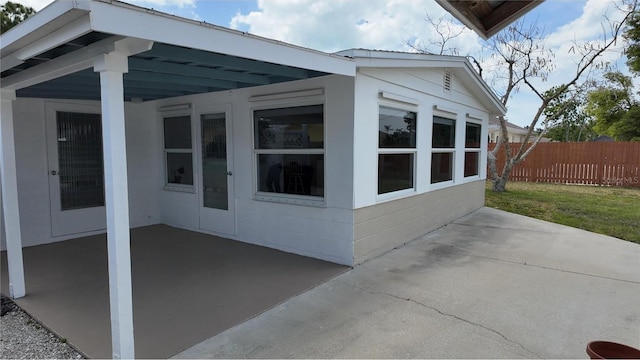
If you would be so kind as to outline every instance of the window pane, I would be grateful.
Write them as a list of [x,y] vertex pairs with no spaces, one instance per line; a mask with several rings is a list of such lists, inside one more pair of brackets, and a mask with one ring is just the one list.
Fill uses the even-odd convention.
[[258,154],[258,191],[265,192],[270,192],[316,196],[320,197],[324,196],[324,154]]
[[167,183],[172,184],[178,184],[193,185],[193,176],[192,153],[166,153],[167,167]]
[[433,133],[432,148],[455,148],[455,120],[438,117],[434,115],[433,122]]
[[382,194],[405,189],[410,189],[414,187],[413,181],[414,177],[414,154],[379,154],[378,159],[378,194]]
[[226,126],[225,112],[217,114],[209,114],[201,115],[202,155],[203,207],[228,210],[228,190],[227,157]]
[[480,148],[481,130],[481,124],[470,123],[466,122],[465,141],[465,148]]
[[166,149],[191,149],[191,125],[190,116],[181,116],[175,117],[164,118],[164,141]]
[[416,124],[417,114],[414,112],[384,107],[380,107],[379,112],[379,148],[416,148]]
[[61,210],[68,210],[104,206],[104,185],[101,114],[91,114],[64,112],[57,112],[57,133]]
[[479,168],[479,152],[466,152],[465,155],[465,165],[464,176],[467,177],[471,176],[475,176],[479,174],[478,170]]
[[254,111],[255,149],[289,149],[320,148],[324,148],[323,105],[262,110]]
[[431,184],[440,182],[449,181],[453,179],[453,153],[432,153],[431,174]]

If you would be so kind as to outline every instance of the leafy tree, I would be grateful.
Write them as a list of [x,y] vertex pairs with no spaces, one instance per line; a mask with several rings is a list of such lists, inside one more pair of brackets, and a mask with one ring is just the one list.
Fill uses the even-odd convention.
[[34,14],[35,14],[35,10],[33,8],[9,1],[0,7],[1,15],[0,33],[4,33],[13,27],[22,22]]
[[640,12],[636,11],[631,18],[627,21],[627,27],[623,36],[627,42],[627,46],[625,53],[628,59],[627,64],[632,71],[636,73],[640,73]]
[[[545,120],[543,125],[547,127],[545,136],[553,140],[563,142],[578,141],[587,141],[595,137],[595,133],[593,129],[593,118],[585,112],[584,106],[586,99],[585,93],[581,88],[573,91],[568,91],[549,103],[549,106],[545,109],[543,113],[545,117],[554,120]],[[559,88],[555,87],[544,93],[547,97]]]
[[640,103],[634,98],[632,78],[619,72],[609,72],[604,75],[605,83],[589,93],[588,96],[586,109],[587,113],[595,118],[595,125],[594,129],[600,134],[605,134],[610,136],[619,141],[640,141]]

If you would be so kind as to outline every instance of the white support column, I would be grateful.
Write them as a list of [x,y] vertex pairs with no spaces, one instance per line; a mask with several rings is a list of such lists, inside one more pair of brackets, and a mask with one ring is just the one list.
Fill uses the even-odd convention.
[[128,71],[128,57],[116,51],[96,57],[93,70],[100,73],[104,164],[108,251],[112,346],[113,359],[122,358],[131,359],[135,358],[134,343],[131,270],[129,213],[127,164],[126,151],[124,106],[123,74]]
[[10,297],[17,298],[25,296],[25,285],[21,234],[19,210],[17,182],[13,114],[12,102],[16,99],[15,91],[2,89],[0,95],[1,100],[0,109],[0,169],[3,213],[4,218],[5,240],[6,238]]

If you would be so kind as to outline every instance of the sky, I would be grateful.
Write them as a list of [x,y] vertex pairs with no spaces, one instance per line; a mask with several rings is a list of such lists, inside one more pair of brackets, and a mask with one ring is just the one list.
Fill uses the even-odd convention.
[[[426,46],[435,35],[433,28],[425,20],[428,16],[435,20],[448,14],[433,0],[127,0],[129,3],[188,18],[235,29],[321,51],[332,52],[353,48],[360,48],[399,51],[413,51],[407,43]],[[571,49],[574,42],[594,41],[602,36],[603,27],[606,23],[605,15],[612,19],[617,19],[613,0],[547,0],[527,14],[524,19],[528,23],[537,22],[548,38],[545,44],[554,52],[553,62],[555,69],[547,81],[535,81],[536,86],[543,91],[560,84],[576,71],[577,54]],[[482,59],[486,81],[500,96],[505,84],[490,80],[492,58],[483,45],[483,41],[473,32],[464,28],[464,33],[452,40],[452,46],[458,49],[460,55],[472,54]],[[528,125],[540,104],[540,100],[531,92],[521,88],[508,102],[508,120],[522,126]],[[620,70],[626,71],[620,42],[616,50],[605,54],[603,59],[617,65]],[[53,1],[49,0],[18,0],[22,4],[33,7],[37,11]],[[454,28],[464,27],[458,23],[453,23]]]

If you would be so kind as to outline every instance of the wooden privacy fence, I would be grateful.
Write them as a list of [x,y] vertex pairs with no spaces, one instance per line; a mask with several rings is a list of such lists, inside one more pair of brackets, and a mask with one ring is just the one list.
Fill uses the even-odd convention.
[[[515,166],[509,179],[511,181],[538,182],[611,186],[640,187],[640,142],[579,142],[575,143],[539,143],[523,162]],[[500,149],[497,158],[497,167],[499,172],[503,168],[505,159],[504,149]],[[511,143],[512,154],[519,150],[521,143]],[[489,152],[495,147],[496,143],[490,143]]]

